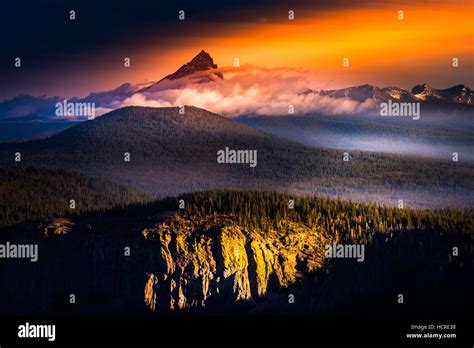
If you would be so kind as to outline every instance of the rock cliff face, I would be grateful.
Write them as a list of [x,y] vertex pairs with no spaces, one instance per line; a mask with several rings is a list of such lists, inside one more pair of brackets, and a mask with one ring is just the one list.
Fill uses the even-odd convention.
[[[246,313],[267,302],[269,296],[275,296],[287,303],[285,292],[292,292],[309,273],[322,267],[324,260],[324,246],[331,241],[322,228],[311,229],[303,224],[282,220],[278,229],[250,229],[230,215],[181,215],[173,213],[157,217],[92,216],[55,219],[39,223],[25,224],[4,232],[0,239],[14,243],[38,243],[38,262],[11,259],[3,260],[0,266],[0,282],[10,284],[0,291],[0,313],[45,315],[49,314],[68,315],[88,313],[159,313],[193,311]],[[75,294],[79,305],[70,305],[69,294]],[[19,272],[26,276],[18,277]]]
[[151,311],[172,310],[187,308],[204,307],[209,304],[230,305],[237,302],[251,303],[266,295],[270,289],[277,290],[292,285],[305,273],[315,271],[324,264],[324,246],[332,241],[319,229],[311,229],[305,226],[287,221],[282,221],[281,226],[278,230],[260,231],[247,229],[237,225],[229,217],[217,216],[191,220],[177,215],[169,221],[162,223],[151,229],[145,229],[142,234],[145,238],[157,241],[161,258],[156,268],[150,273],[145,288],[145,303]]

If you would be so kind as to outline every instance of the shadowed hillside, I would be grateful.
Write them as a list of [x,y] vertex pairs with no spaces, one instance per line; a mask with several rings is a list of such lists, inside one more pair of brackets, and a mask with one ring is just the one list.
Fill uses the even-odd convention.
[[[26,168],[0,168],[0,227],[9,226],[16,223],[31,220],[36,220],[55,217],[63,215],[73,215],[87,211],[95,211],[133,203],[148,201],[150,197],[131,188],[113,182],[104,178],[94,178],[78,173],[61,170]],[[74,200],[74,208],[71,209],[70,200]]]

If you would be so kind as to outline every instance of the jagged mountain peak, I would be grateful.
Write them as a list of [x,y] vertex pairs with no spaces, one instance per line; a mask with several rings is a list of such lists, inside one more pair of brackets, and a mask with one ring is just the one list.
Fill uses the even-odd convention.
[[213,65],[216,67],[218,66],[214,64],[213,59],[208,52],[206,52],[203,48],[192,60],[191,62],[198,62],[202,60],[206,61],[210,64],[208,65]]
[[[217,69],[217,64],[215,64],[213,59],[210,54],[203,50],[201,50],[192,60],[183,65],[175,72],[163,78],[163,80],[175,80],[183,77],[188,76],[197,72],[215,69]],[[213,74],[220,78],[224,78],[220,72],[213,72]]]

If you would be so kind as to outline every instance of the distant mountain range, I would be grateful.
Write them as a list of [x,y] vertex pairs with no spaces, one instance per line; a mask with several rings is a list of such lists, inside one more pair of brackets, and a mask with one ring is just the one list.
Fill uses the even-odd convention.
[[426,84],[414,86],[410,92],[406,90],[398,87],[389,87],[381,88],[366,84],[367,85],[358,86],[336,90],[320,90],[319,94],[336,98],[347,98],[362,102],[370,98],[380,101],[397,100],[403,102],[408,102],[432,100],[439,100],[444,102],[448,102],[464,104],[472,104],[473,91],[469,88],[463,85],[457,85],[443,90],[433,89]]
[[335,90],[325,90],[315,91],[309,90],[304,93],[317,93],[323,96],[328,96],[334,98],[348,98],[362,103],[368,99],[372,99],[378,104],[389,100],[403,102],[414,102],[437,101],[443,103],[455,103],[459,104],[472,105],[474,92],[468,87],[461,84],[445,89],[435,89],[429,86],[425,84],[414,86],[410,91],[397,87],[387,87],[381,88],[374,86],[368,84],[364,85]]
[[[122,107],[125,100],[125,105],[141,105],[139,101],[130,100],[133,96],[144,95],[140,100],[152,99],[152,93],[169,90],[176,92],[192,84],[210,83],[224,79],[224,75],[219,69],[210,54],[203,50],[190,61],[182,66],[175,72],[166,76],[157,82],[150,82],[134,85],[130,83],[125,83],[112,90],[92,93],[84,98],[72,98],[70,102],[83,103],[95,103],[98,116],[108,111]],[[308,89],[300,93],[305,94],[316,94],[324,97],[335,98],[363,103],[370,100],[374,108],[378,107],[378,104],[390,100],[402,102],[420,102],[429,106],[430,110],[440,110],[444,112],[466,110],[471,111],[473,99],[473,91],[468,87],[461,84],[445,89],[436,89],[425,84],[414,86],[411,91],[396,87],[387,87],[381,88],[368,84],[335,90],[314,90]],[[58,120],[54,112],[56,103],[65,99],[60,97],[34,96],[21,94],[11,99],[0,102],[0,120]]]

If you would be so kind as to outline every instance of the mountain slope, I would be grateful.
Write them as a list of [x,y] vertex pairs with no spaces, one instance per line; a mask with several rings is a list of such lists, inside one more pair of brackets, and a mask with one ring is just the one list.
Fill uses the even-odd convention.
[[208,53],[201,49],[201,52],[195,56],[192,60],[182,66],[175,72],[166,76],[157,82],[138,91],[135,93],[152,93],[169,89],[180,89],[184,87],[189,83],[205,83],[224,78],[221,72],[217,71],[218,66],[214,62],[213,58]]
[[[27,152],[31,150],[49,164],[77,164],[78,159],[84,164],[103,164],[124,165],[124,152],[130,153],[130,164],[143,163],[148,163],[165,159],[178,163],[187,163],[191,159],[201,158],[215,162],[217,150],[225,144],[239,146],[251,146],[253,142],[267,141],[270,137],[259,131],[232,121],[228,119],[201,109],[186,106],[184,115],[176,108],[161,108],[127,107],[114,111],[94,120],[77,125],[47,139],[12,146],[20,149],[24,148]],[[209,144],[210,137],[215,144]]]

